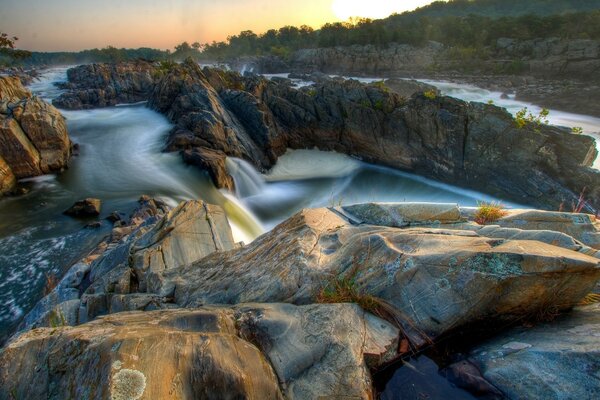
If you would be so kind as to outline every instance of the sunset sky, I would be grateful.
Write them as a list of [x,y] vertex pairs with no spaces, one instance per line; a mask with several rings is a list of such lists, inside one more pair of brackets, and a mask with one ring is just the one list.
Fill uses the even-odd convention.
[[323,23],[344,20],[351,16],[362,16],[374,18],[382,18],[394,12],[406,11],[433,2],[429,0],[286,0],[281,1],[253,0],[17,0],[0,0],[0,31],[19,37],[18,48],[45,51],[79,50],[89,48],[101,48],[110,45],[129,48],[148,47],[167,49],[183,41],[210,42],[214,40],[223,40],[229,35],[248,29],[260,33],[268,29],[289,25],[308,25],[319,28]]

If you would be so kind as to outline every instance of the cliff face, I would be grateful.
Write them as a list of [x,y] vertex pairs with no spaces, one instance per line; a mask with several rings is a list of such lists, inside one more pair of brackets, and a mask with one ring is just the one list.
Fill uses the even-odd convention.
[[0,77],[0,194],[5,193],[14,187],[15,179],[30,177],[44,174],[60,170],[67,166],[71,151],[71,142],[68,135],[64,118],[55,107],[34,96],[22,86],[19,78],[9,77]]
[[[340,74],[377,75],[411,74],[426,75],[438,71],[452,71],[463,72],[468,61],[451,55],[451,49],[439,43],[432,42],[423,47],[399,44],[391,44],[386,46],[362,45],[343,47],[307,49],[300,50],[292,54],[289,64],[290,69],[302,71],[317,71]],[[506,38],[498,40],[495,46],[488,49],[488,57],[477,64],[483,73],[495,74],[499,71],[511,71],[511,66],[519,69],[512,73],[525,73],[543,77],[554,76],[565,76],[579,78],[595,78],[600,68],[600,42],[593,40],[567,40],[556,38],[539,39],[523,41]],[[253,65],[259,70],[264,63],[255,61]]]

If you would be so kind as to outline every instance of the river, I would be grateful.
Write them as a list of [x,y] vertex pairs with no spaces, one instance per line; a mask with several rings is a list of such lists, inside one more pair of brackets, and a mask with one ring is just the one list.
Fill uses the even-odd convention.
[[[288,151],[268,174],[264,175],[242,160],[228,159],[228,167],[236,183],[237,190],[235,194],[217,190],[204,173],[195,168],[185,166],[178,154],[164,154],[162,150],[171,125],[164,117],[140,104],[85,111],[63,111],[72,140],[80,145],[79,155],[73,157],[70,167],[64,174],[39,177],[22,182],[30,191],[26,195],[0,199],[0,305],[0,338],[12,329],[41,296],[48,275],[60,276],[75,262],[87,253],[104,237],[110,233],[111,224],[104,220],[100,228],[85,227],[91,220],[72,219],[61,214],[75,201],[87,197],[96,197],[102,200],[102,218],[115,211],[127,214],[132,211],[138,198],[143,194],[158,197],[173,205],[185,199],[200,199],[223,206],[229,218],[236,240],[248,242],[302,208],[372,201],[408,201],[455,202],[464,205],[476,205],[479,200],[498,200],[483,194],[454,187],[413,175],[363,163],[344,155],[308,150]],[[524,103],[501,99],[499,94],[463,85],[433,82],[445,93],[468,100],[486,101],[491,99],[512,111],[521,108]],[[29,89],[49,102],[61,93],[53,83],[66,79],[66,67],[48,70]],[[595,118],[551,111],[552,122],[600,131],[600,121]]]

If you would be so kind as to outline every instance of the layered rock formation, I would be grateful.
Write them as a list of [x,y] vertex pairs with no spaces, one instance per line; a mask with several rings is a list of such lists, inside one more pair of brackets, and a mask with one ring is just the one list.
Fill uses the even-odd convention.
[[88,64],[69,69],[67,73],[68,77],[68,82],[60,86],[70,91],[53,100],[53,104],[57,107],[65,109],[83,109],[112,106],[121,103],[133,103],[147,100],[148,95],[152,89],[159,73],[157,64],[142,61],[137,61],[125,63]]
[[438,58],[444,54],[445,46],[435,42],[430,42],[421,48],[410,45],[393,43],[386,46],[364,45],[357,45],[345,47],[321,48],[304,49],[296,51],[291,55],[289,63],[293,70],[306,71],[318,71],[326,73],[344,74],[348,75],[385,76],[397,74],[418,73],[430,69],[436,65]]
[[[149,98],[149,106],[167,116],[175,125],[167,145],[167,151],[181,151],[185,161],[205,169],[220,188],[233,189],[233,180],[227,172],[225,159],[229,156],[245,159],[263,171],[269,169],[287,149],[316,148],[344,153],[368,162],[400,169],[452,184],[485,192],[514,202],[557,210],[561,204],[577,200],[581,191],[586,188],[591,206],[600,207],[600,173],[590,167],[597,154],[593,138],[574,134],[563,128],[532,124],[519,128],[506,110],[490,105],[469,103],[428,91],[427,96],[418,93],[408,100],[397,93],[413,93],[419,85],[395,81],[391,82],[392,90],[381,84],[365,85],[353,80],[334,79],[323,80],[309,88],[295,89],[288,82],[257,77],[242,77],[235,73],[200,67],[191,61],[154,75],[160,76]],[[63,96],[80,98],[85,91],[78,89]],[[84,106],[102,106],[106,103],[91,101]],[[119,82],[128,79],[125,74],[114,79]],[[94,78],[93,66],[89,80]]]
[[75,328],[38,329],[24,335],[4,349],[0,359],[0,398],[31,396],[35,398],[148,399],[246,398],[251,399],[307,399],[347,397],[365,399],[373,398],[371,377],[368,368],[380,365],[396,353],[398,332],[396,328],[350,304],[298,306],[283,304],[256,305],[230,307],[208,307],[192,310],[153,311],[144,313],[124,313],[102,318]]
[[[118,398],[125,390],[120,379],[131,379],[137,388],[131,398],[160,398],[167,392],[176,398],[202,397],[209,386],[214,393],[253,398],[307,399],[344,396],[372,399],[372,370],[396,358],[437,340],[462,327],[507,325],[538,315],[542,310],[566,311],[593,290],[600,276],[600,223],[590,216],[563,213],[514,211],[494,225],[482,226],[471,221],[472,210],[449,204],[363,204],[332,209],[304,210],[244,248],[234,244],[222,209],[192,200],[170,211],[161,203],[145,197],[127,225],[115,227],[111,240],[101,245],[95,254],[73,267],[53,291],[32,310],[0,356],[0,398],[32,392],[43,397]],[[351,304],[321,304],[346,300],[339,288],[352,291],[352,298],[366,309]],[[522,229],[503,227],[511,224],[519,225]],[[564,232],[580,236],[585,243]]]
[[[230,228],[221,209],[193,200],[168,211],[163,203],[144,197],[128,225],[115,227],[111,240],[100,246],[96,253],[74,266],[51,293],[24,319],[21,334],[13,338],[0,355],[0,398],[34,393],[40,397],[122,398],[126,392],[132,398],[192,398],[212,394],[260,398],[306,399],[345,396],[368,399],[373,397],[370,370],[465,326],[497,327],[535,316],[548,308],[556,312],[567,310],[593,289],[600,276],[600,223],[587,215],[515,210],[494,225],[482,226],[472,222],[472,211],[449,204],[363,204],[333,209],[304,210],[247,246],[239,248],[232,241]],[[357,299],[376,299],[363,302],[367,310],[348,304],[312,304],[336,298],[336,281],[350,286]],[[497,379],[481,363],[485,378]],[[512,398],[512,389],[497,385]],[[537,375],[538,382],[544,383],[544,376]]]
[[55,108],[32,94],[22,86],[18,78],[12,77],[0,77],[0,195],[12,189],[16,179],[26,178],[61,170],[67,166],[71,152],[71,142],[68,135],[64,118]]
[[492,105],[469,103],[448,97],[417,95],[407,100],[379,85],[364,85],[355,81],[331,80],[316,84],[313,88],[297,90],[284,83],[271,82],[261,78],[242,78],[235,74],[206,69],[202,72],[196,64],[186,63],[173,70],[158,83],[148,105],[166,115],[177,124],[170,138],[168,150],[183,150],[186,159],[208,170],[218,186],[231,188],[232,182],[224,168],[225,155],[246,159],[262,170],[268,169],[287,148],[316,148],[344,153],[368,162],[389,166],[460,186],[472,188],[520,203],[555,209],[564,201],[570,202],[585,186],[589,191],[590,202],[596,207],[600,206],[600,173],[589,168],[597,154],[593,138],[571,134],[568,130],[544,125],[531,125],[519,130],[509,112]]

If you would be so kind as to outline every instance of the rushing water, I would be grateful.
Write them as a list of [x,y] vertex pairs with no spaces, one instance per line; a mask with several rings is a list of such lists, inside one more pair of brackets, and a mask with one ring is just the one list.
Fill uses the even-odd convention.
[[[302,208],[370,201],[409,201],[456,202],[465,205],[474,205],[480,200],[495,200],[489,196],[439,183],[413,175],[363,163],[344,155],[307,150],[288,151],[268,174],[264,175],[242,160],[228,159],[228,167],[236,183],[237,192],[232,194],[216,190],[205,174],[195,168],[185,166],[177,154],[166,154],[161,151],[171,126],[164,117],[139,104],[84,111],[64,111],[72,140],[80,145],[79,155],[73,158],[69,169],[64,174],[39,177],[20,183],[31,190],[27,195],[0,200],[0,305],[0,337],[14,327],[18,320],[41,296],[47,274],[61,275],[66,269],[94,247],[99,240],[110,232],[111,225],[105,220],[100,228],[91,229],[85,226],[93,220],[72,219],[61,214],[75,201],[87,197],[97,197],[103,201],[101,218],[115,211],[129,214],[135,206],[135,201],[143,194],[159,197],[171,204],[187,199],[199,199],[224,206],[237,240],[249,241]],[[471,87],[437,82],[445,93],[469,100],[487,101],[491,99],[512,111],[521,108],[523,103],[501,99],[499,94]],[[66,79],[66,68],[48,70],[40,80],[30,86],[31,91],[50,101],[61,93],[52,83]],[[597,131],[600,124],[595,118],[550,112],[554,122]]]

